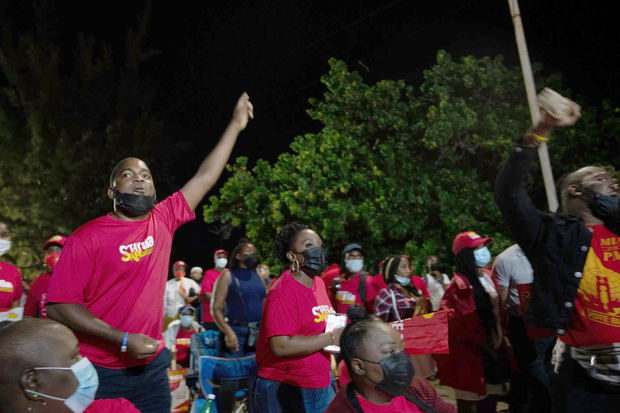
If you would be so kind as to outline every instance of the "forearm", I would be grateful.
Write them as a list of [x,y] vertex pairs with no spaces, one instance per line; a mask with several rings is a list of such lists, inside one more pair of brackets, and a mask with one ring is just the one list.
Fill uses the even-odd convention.
[[198,296],[200,298],[198,298],[200,302],[210,302],[211,300],[212,294],[210,293],[203,293]]
[[76,303],[48,303],[46,307],[49,318],[64,324],[73,330],[86,334],[98,337],[111,342],[121,344],[123,340],[124,332],[120,331],[94,316],[91,312],[81,305]]
[[275,336],[270,338],[269,342],[272,352],[279,357],[302,356],[309,355],[321,350],[328,345],[334,344],[332,341],[331,334],[327,333],[323,333],[318,335],[308,336],[299,335],[295,336]]
[[226,335],[233,334],[235,333],[225,320],[224,312],[222,308],[214,306],[211,309],[211,313],[213,317],[216,324],[222,333]]

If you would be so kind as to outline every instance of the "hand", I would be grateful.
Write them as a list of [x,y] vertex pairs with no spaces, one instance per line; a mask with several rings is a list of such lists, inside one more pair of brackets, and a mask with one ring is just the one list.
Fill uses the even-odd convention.
[[237,125],[241,131],[245,129],[250,119],[254,119],[253,112],[253,106],[250,101],[248,95],[245,91],[238,100],[233,112],[231,123],[233,122],[237,124]]
[[127,341],[127,351],[130,356],[136,359],[143,359],[155,355],[156,352],[160,343],[160,341],[152,338],[148,336],[141,334],[129,334]]
[[179,288],[179,294],[184,300],[188,298],[187,297],[185,290],[181,285]]
[[335,341],[336,344],[339,345],[341,335],[344,329],[344,327],[340,327],[336,329],[334,329],[331,333],[333,334]]
[[542,129],[556,129],[562,127],[570,126],[574,125],[581,116],[580,110],[580,106],[572,100],[568,100],[570,107],[568,111],[568,115],[562,119],[558,119],[554,117],[543,109],[541,109],[541,118],[538,124]]
[[239,349],[239,344],[238,339],[234,331],[227,334],[225,336],[225,344],[227,348],[231,351],[238,351]]

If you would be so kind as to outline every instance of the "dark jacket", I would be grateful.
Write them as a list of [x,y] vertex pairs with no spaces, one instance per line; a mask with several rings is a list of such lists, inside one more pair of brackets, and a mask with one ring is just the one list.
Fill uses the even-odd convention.
[[[409,388],[411,395],[420,400],[433,409],[437,413],[456,413],[456,408],[452,405],[442,400],[433,386],[427,381],[420,378],[414,377]],[[355,405],[359,407],[354,390],[353,383],[349,383],[346,387],[342,387],[338,392],[324,413],[362,413],[353,406]]]
[[583,269],[592,238],[591,232],[584,224],[583,220],[571,215],[561,213],[541,212],[536,208],[524,189],[531,166],[537,155],[537,149],[517,145],[497,176],[495,191],[496,201],[501,211],[503,219],[509,228],[512,236],[520,246],[529,260],[534,271],[534,279],[526,319],[529,324],[552,331],[559,335],[563,335],[569,327],[573,313],[574,302],[582,275]]

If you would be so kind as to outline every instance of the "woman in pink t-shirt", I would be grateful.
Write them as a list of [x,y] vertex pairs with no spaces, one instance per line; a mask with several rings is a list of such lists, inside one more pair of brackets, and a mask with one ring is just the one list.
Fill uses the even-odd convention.
[[301,411],[309,413],[319,413],[325,410],[335,395],[330,370],[331,356],[322,349],[329,345],[338,344],[342,328],[329,333],[325,332],[327,316],[334,311],[327,295],[326,287],[319,275],[325,270],[326,261],[321,238],[304,224],[292,223],[285,226],[277,235],[274,242],[274,251],[283,263],[290,267],[275,282],[268,293],[263,311],[262,325],[259,334],[256,357],[259,367],[254,396],[254,411],[274,413],[278,412]]

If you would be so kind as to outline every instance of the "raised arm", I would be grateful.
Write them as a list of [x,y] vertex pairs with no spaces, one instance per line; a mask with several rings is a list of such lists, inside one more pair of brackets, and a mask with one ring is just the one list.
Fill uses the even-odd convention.
[[216,146],[200,165],[196,174],[182,187],[182,192],[190,208],[194,210],[209,190],[214,186],[222,172],[229,158],[239,133],[245,129],[249,120],[253,118],[253,107],[249,100],[249,96],[244,92],[238,100],[234,110],[232,118]]

